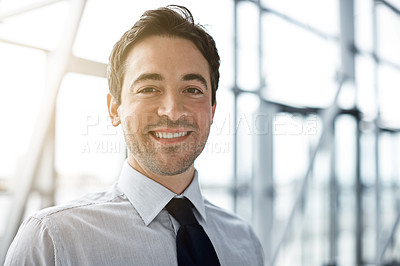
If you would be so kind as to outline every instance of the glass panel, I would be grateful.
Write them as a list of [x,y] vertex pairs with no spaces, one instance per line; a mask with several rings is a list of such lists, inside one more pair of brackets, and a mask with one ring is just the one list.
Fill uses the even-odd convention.
[[[101,62],[108,63],[108,57],[114,44],[118,41],[122,34],[133,26],[134,22],[138,20],[144,11],[168,5],[165,1],[160,0],[152,1],[144,1],[140,2],[127,0],[116,0],[112,1],[106,0],[98,0],[94,1],[88,1],[84,15],[78,33],[76,42],[74,48],[74,53],[76,56]],[[225,17],[221,21],[220,16],[221,10],[232,10],[232,2],[228,0],[218,1],[206,0],[208,1],[188,1],[181,0],[173,2],[174,4],[183,5],[190,9],[193,14],[196,23],[200,22],[201,24],[206,26],[212,36],[216,38],[218,47],[225,47],[224,44],[229,43],[230,39],[227,38],[231,33],[230,29],[232,28],[230,17]],[[203,8],[211,5],[213,8]]]
[[211,187],[206,189],[202,189],[202,191],[204,195],[210,202],[227,210],[234,211],[233,208],[232,195],[230,189],[214,188]]
[[339,14],[339,1],[335,0],[322,1],[316,0],[300,0],[302,1],[294,0],[261,0],[262,4],[267,7],[284,14],[303,23],[311,26],[329,34],[334,35],[339,35],[339,20],[338,22]]
[[256,139],[260,133],[257,127],[255,118],[259,107],[259,98],[253,94],[241,94],[238,98],[238,102],[237,123],[235,127],[235,131],[237,135],[237,174],[239,191],[238,192],[238,205],[237,211],[240,216],[248,220],[251,220],[252,212],[252,190],[251,192],[253,181],[253,167],[255,159],[255,147]]
[[395,63],[400,64],[400,35],[398,30],[400,27],[400,20],[399,15],[395,14],[393,11],[382,5],[377,5],[378,33],[378,54],[384,58]]
[[357,87],[357,105],[363,113],[367,116],[372,117],[376,117],[377,107],[377,103],[376,99],[377,95],[376,89],[374,87],[375,82],[374,73],[374,67],[375,63],[371,57],[361,56],[357,56],[356,59],[356,78],[355,76]]
[[200,176],[200,180],[203,186],[230,186],[233,174],[233,134],[234,130],[233,119],[233,96],[228,90],[222,90],[217,93],[217,105],[213,122],[210,130],[210,134],[206,145],[203,151],[195,162],[196,169],[199,171]]
[[[20,15],[11,17],[2,21],[0,24],[0,38],[4,38],[10,40],[49,50],[53,50],[59,42],[62,35],[69,9],[69,5],[68,1],[63,1],[58,3],[50,5],[24,13]],[[0,7],[3,8],[3,3],[2,1]],[[16,3],[20,1],[12,1]],[[16,8],[12,8],[13,11]]]
[[269,98],[294,104],[309,106],[325,106],[331,103],[338,86],[335,80],[336,73],[340,65],[339,56],[339,52],[337,44],[324,40],[294,26],[282,20],[272,16],[268,16],[263,20],[265,33],[263,42],[265,50],[264,56],[265,68],[265,73],[267,85],[267,94]]
[[396,0],[384,0],[391,5],[399,10],[400,10],[400,1]]
[[355,41],[356,47],[362,50],[372,52],[373,48],[373,2],[375,1],[369,0],[354,0],[354,17],[355,37]]
[[258,29],[259,27],[259,12],[257,7],[253,4],[249,2],[244,2],[239,4],[238,11],[238,19],[237,23],[238,27],[238,66],[237,64],[238,73],[237,80],[239,88],[245,90],[257,90],[260,85],[259,68],[260,60],[258,51],[259,43]]
[[398,165],[396,161],[396,152],[397,154],[396,145],[396,140],[395,135],[388,133],[381,133],[379,140],[379,163],[380,177],[382,185],[389,187],[396,179]]
[[2,73],[0,80],[0,89],[2,102],[0,106],[0,112],[2,114],[2,125],[0,143],[0,159],[1,163],[0,172],[0,177],[11,177],[14,173],[18,158],[24,154],[31,140],[36,119],[38,118],[38,112],[42,101],[45,79],[44,73],[46,65],[46,56],[43,52],[11,45],[0,43],[0,73]]
[[400,118],[398,114],[400,113],[400,106],[398,102],[400,98],[400,92],[399,88],[400,80],[400,71],[394,69],[388,66],[382,65],[378,68],[378,75],[379,97],[378,96],[379,104],[378,102],[381,113],[381,116],[384,121],[392,122],[396,125],[400,125]]
[[361,164],[361,174],[362,182],[367,186],[373,186],[375,183],[375,166],[376,166],[375,162],[376,158],[375,153],[375,132],[372,130],[366,131],[363,132],[361,139],[361,152],[360,156]]
[[308,127],[312,126],[309,122],[316,118],[311,117],[306,119],[299,115],[287,113],[277,113],[274,119],[273,133],[274,135],[274,176],[276,185],[281,186],[279,185],[285,186],[292,185],[295,180],[304,178],[309,162],[310,146],[310,136],[313,137],[315,133]]
[[346,115],[341,115],[336,119],[335,128],[335,144],[336,150],[335,152],[336,158],[335,158],[337,170],[337,177],[339,186],[346,187],[351,187],[355,184],[356,162],[356,122],[352,116]]
[[117,178],[119,174],[121,165],[125,157],[125,146],[120,128],[116,129],[111,125],[107,110],[106,99],[108,89],[106,80],[102,78],[98,78],[76,74],[67,74],[64,79],[62,86],[60,90],[57,103],[56,130],[56,169],[59,179],[59,188],[57,196],[57,201],[59,202],[74,198],[76,196],[92,190],[97,190],[101,187],[112,184]]
[[238,160],[237,170],[238,168],[238,175],[242,182],[251,182],[252,170],[253,156],[254,156],[253,152],[254,138],[256,137],[257,131],[255,122],[254,117],[257,110],[258,112],[259,100],[256,95],[248,94],[243,94],[238,97],[238,104],[237,123],[235,127],[235,131],[237,135],[238,139],[238,146],[237,148],[238,152],[237,156]]
[[355,201],[355,197],[353,189],[346,189],[342,186],[338,195],[339,225],[338,227],[340,231],[338,237],[338,254],[337,259],[338,265],[356,265],[355,260]]
[[11,0],[2,0],[1,3],[1,12],[4,13],[10,12],[18,9],[23,8],[29,5],[36,4],[44,1],[40,0],[17,0],[19,1]]

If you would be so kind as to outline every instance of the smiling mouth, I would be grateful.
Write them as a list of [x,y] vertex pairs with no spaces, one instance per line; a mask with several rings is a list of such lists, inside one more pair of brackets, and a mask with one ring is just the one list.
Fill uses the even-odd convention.
[[155,137],[161,139],[171,139],[178,138],[186,136],[190,134],[190,131],[178,132],[156,132],[152,131],[151,134]]

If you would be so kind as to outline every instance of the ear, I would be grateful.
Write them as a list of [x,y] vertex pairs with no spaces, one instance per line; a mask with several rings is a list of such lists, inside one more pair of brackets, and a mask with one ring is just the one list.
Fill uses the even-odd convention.
[[107,102],[108,110],[111,120],[112,124],[114,127],[118,126],[121,122],[119,117],[118,110],[119,106],[116,101],[114,97],[109,93],[107,95]]
[[215,111],[217,103],[216,99],[214,102],[214,105],[212,107],[212,120],[214,117]]

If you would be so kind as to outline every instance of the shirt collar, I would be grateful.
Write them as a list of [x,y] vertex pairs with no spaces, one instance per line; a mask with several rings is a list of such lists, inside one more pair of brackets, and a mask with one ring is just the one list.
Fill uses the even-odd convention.
[[[126,160],[124,163],[119,177],[118,184],[119,189],[123,192],[134,207],[144,222],[147,227],[172,198],[178,196],[178,195],[151,179],[145,176],[132,168]],[[194,178],[191,183],[181,195],[189,199],[204,220],[206,220],[204,201],[199,187],[197,170],[195,170]]]

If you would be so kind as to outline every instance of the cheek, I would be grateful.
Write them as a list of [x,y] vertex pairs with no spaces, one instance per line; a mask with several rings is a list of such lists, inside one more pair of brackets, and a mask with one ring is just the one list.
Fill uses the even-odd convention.
[[147,125],[156,123],[159,119],[158,113],[157,111],[159,107],[161,104],[155,100],[153,101],[148,101],[141,104],[136,107],[134,115],[138,116],[135,118],[139,121],[140,125],[146,126]]
[[152,102],[132,102],[129,107],[127,114],[128,115],[140,125],[145,125],[149,123],[153,122],[157,120],[157,106],[160,106],[154,101]]
[[124,133],[132,133],[138,131],[139,128],[141,123],[140,120],[140,116],[136,110],[130,106],[130,108],[124,108],[122,111],[121,118],[124,129],[130,131]]
[[207,128],[211,125],[212,121],[212,110],[210,106],[208,105],[204,105],[206,106],[202,106],[202,108],[198,108],[193,112],[195,117],[198,124],[201,128]]

